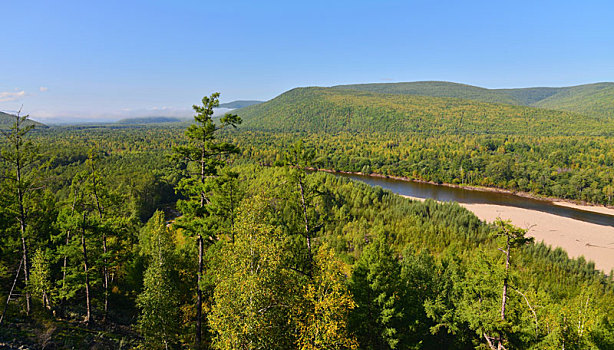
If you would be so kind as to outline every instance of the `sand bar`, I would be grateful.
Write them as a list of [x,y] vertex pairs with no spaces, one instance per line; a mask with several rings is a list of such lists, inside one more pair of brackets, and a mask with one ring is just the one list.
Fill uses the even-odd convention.
[[561,201],[554,201],[553,204],[559,206],[572,208],[581,210],[586,211],[610,215],[614,216],[614,208],[607,207],[603,206],[591,205],[584,205]]
[[[511,221],[514,225],[528,230],[528,235],[535,238],[536,242],[543,242],[554,247],[560,247],[567,251],[570,257],[584,256],[586,260],[594,260],[596,268],[608,273],[614,268],[614,227],[594,224],[552,214],[521,208],[489,204],[458,204],[475,213],[477,217],[484,221],[491,222],[498,218]],[[603,207],[588,206],[588,208],[603,210],[598,212],[614,215],[614,209]],[[416,200],[425,200],[420,198],[404,196]],[[570,206],[579,207],[575,204],[564,203]]]

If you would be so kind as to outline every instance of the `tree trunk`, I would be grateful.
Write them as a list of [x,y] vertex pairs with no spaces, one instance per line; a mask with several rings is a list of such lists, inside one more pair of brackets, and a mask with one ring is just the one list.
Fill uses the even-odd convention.
[[196,348],[199,349],[201,348],[202,324],[202,297],[201,282],[203,270],[203,240],[202,235],[198,234],[198,264],[197,287],[197,292],[196,315]]
[[30,294],[28,289],[29,283],[28,258],[28,251],[26,239],[26,216],[27,218],[26,211],[24,205],[24,194],[21,187],[22,176],[21,173],[21,164],[19,156],[17,162],[16,176],[17,182],[17,189],[19,209],[20,210],[19,214],[20,230],[22,246],[22,254],[24,274],[25,291],[26,303],[26,314],[30,314]]
[[24,280],[26,291],[25,290],[26,304],[26,314],[30,314],[30,294],[28,288],[29,284],[28,261],[28,252],[26,240],[25,235],[25,222],[21,220],[21,232],[22,250],[23,252],[22,257],[24,264],[23,263],[24,275]]
[[[203,269],[203,239],[200,232],[197,239],[198,243],[198,262],[197,285],[196,320],[196,348],[201,350],[202,342],[202,295],[201,284]],[[205,140],[203,140],[203,145],[201,151],[201,156],[200,163],[201,167],[200,182],[204,185],[206,177],[205,176],[205,157],[206,153],[205,144]],[[200,206],[202,209],[205,205],[205,195],[201,187],[200,198]]]
[[233,197],[234,189],[234,184],[230,182],[230,218],[231,224],[230,228],[231,236],[231,241],[234,245],[235,241],[234,226],[234,212],[235,211],[234,206],[234,195]]
[[300,191],[301,197],[301,202],[303,214],[305,230],[307,246],[308,262],[309,266],[308,267],[308,274],[311,278],[312,273],[311,268],[312,270],[312,255],[311,238],[311,234],[307,214],[307,208],[302,180],[299,177],[298,183]]
[[[502,290],[502,295],[501,316],[501,320],[504,321],[505,319],[506,303],[507,299],[508,279],[509,276],[508,273],[510,262],[510,238],[511,240],[510,234],[506,232],[507,234],[506,249],[505,253],[506,255],[506,259],[505,272]],[[504,349],[503,344],[503,336],[500,334],[498,342],[498,349]]]
[[505,272],[502,291],[502,298],[501,315],[501,319],[505,321],[505,313],[507,296],[508,280],[508,273],[510,261],[510,238],[508,234],[507,239],[506,252],[506,259]]
[[86,317],[85,322],[89,324],[91,320],[91,313],[90,292],[90,288],[88,272],[88,261],[86,244],[85,235],[85,213],[84,211],[83,218],[81,237],[82,248],[84,265],[85,280],[86,302]]
[[23,263],[23,257],[20,261],[19,266],[15,275],[15,277],[12,285],[6,300],[6,302],[3,309],[2,315],[0,315],[0,325],[1,325],[6,313],[11,297],[20,273]]
[[[103,278],[104,300],[104,307],[103,322],[106,321],[108,310],[108,286],[109,274],[107,264],[107,260],[106,256],[107,252],[107,241],[106,232],[103,232],[102,236],[102,240],[103,254],[104,255],[103,262]],[[95,198],[97,209],[98,214],[101,222],[103,218],[103,214],[102,209],[97,192],[97,179],[95,173],[95,169],[93,163],[91,169],[92,170],[93,192]]]
[[[66,274],[67,264],[67,254],[64,254],[63,260],[62,279],[62,291],[65,291]],[[76,202],[76,195],[74,190],[73,192],[73,202],[71,210],[71,216],[74,214]],[[61,313],[63,314],[64,310],[64,303],[66,298],[61,298],[59,308]],[[66,239],[66,246],[68,246],[70,242],[70,229],[67,230]]]

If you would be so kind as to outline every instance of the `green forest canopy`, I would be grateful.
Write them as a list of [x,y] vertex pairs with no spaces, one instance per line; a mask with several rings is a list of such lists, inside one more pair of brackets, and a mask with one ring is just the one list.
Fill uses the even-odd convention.
[[236,112],[243,118],[247,129],[292,132],[315,132],[334,133],[342,131],[357,132],[407,132],[427,134],[510,134],[550,136],[555,135],[612,135],[614,128],[614,122],[581,114],[508,104],[479,102],[460,98],[389,94],[350,90],[312,87],[293,89],[265,103],[240,109]]
[[614,83],[607,82],[564,87],[540,87],[505,89],[488,89],[470,85],[440,81],[424,81],[423,82],[383,83],[342,85],[335,86],[336,89],[348,89],[381,93],[417,95],[439,97],[452,97],[487,102],[539,107],[572,112],[606,118],[614,118]]
[[[473,214],[455,204],[423,203],[401,198],[381,189],[322,174],[306,174],[288,165],[311,153],[293,144],[298,134],[263,134],[251,131],[223,134],[223,139],[240,146],[244,154],[229,160],[236,164],[207,181],[204,188],[212,202],[207,212],[216,224],[209,227],[205,268],[205,328],[202,336],[207,347],[232,348],[232,344],[258,341],[266,348],[297,347],[301,344],[343,342],[349,348],[471,348],[485,344],[483,336],[502,337],[509,348],[540,349],[551,347],[607,348],[613,344],[612,278],[594,269],[594,265],[582,259],[569,259],[564,251],[533,243],[513,248],[507,321],[499,322],[504,256],[496,248],[504,244],[497,227],[480,222]],[[30,229],[24,234],[32,255],[33,317],[23,316],[23,296],[10,303],[6,319],[12,327],[0,329],[0,337],[59,347],[102,345],[109,347],[176,347],[180,344],[194,344],[196,243],[181,226],[166,224],[174,216],[172,204],[179,196],[173,189],[195,169],[168,157],[173,147],[188,142],[179,124],[144,126],[102,126],[62,127],[32,131],[30,141],[39,146],[41,158],[27,172],[46,185],[29,192]],[[0,186],[0,231],[4,232],[0,246],[0,286],[11,286],[20,256],[19,225],[11,214],[15,201],[10,181]],[[348,159],[338,158],[347,152],[330,152],[332,163],[355,159],[379,161],[380,152],[394,151],[397,146],[379,144],[377,139],[357,144],[362,135],[342,134],[326,143],[326,134],[305,135],[306,143],[323,146],[315,154],[336,148],[349,150]],[[506,156],[507,151],[526,149],[522,142],[540,143],[573,142],[590,147],[590,139],[563,137],[532,139],[522,136],[507,141],[469,136],[463,142],[477,147],[474,151]],[[92,321],[88,329],[81,321],[86,313],[82,242],[88,245]],[[443,136],[413,140],[432,149],[458,143]],[[278,160],[279,167],[261,167],[252,164],[269,155]],[[114,274],[107,290],[103,279],[105,267]],[[266,325],[268,332],[254,332],[244,325]],[[94,185],[104,208],[102,216],[97,212]],[[256,274],[248,267],[256,258],[262,268]],[[103,233],[107,239],[107,254],[101,245]],[[311,255],[307,253],[307,234],[311,239]],[[238,285],[252,294],[236,293]],[[165,219],[159,209],[165,209],[170,216]],[[103,311],[108,290],[108,312]],[[0,290],[2,302],[9,291]],[[20,277],[16,288],[24,290]],[[272,310],[260,316],[257,310]]]

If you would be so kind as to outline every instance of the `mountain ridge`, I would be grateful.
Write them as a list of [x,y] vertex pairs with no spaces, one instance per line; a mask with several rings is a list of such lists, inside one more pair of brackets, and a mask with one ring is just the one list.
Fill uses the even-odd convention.
[[264,102],[265,101],[253,100],[235,100],[237,101],[232,101],[227,103],[223,103],[219,105],[219,108],[237,109],[250,106],[253,105],[259,104]]
[[[13,126],[14,122],[15,115],[3,112],[0,111],[0,128],[9,128]],[[35,125],[35,127],[44,128],[48,128],[48,126],[44,124],[28,118],[28,119],[25,124],[28,125]]]
[[121,119],[115,122],[115,124],[133,125],[136,124],[149,124],[166,123],[183,122],[188,119],[184,119],[175,117],[157,116],[153,116],[151,117],[143,117],[127,118]]
[[235,112],[244,120],[243,127],[248,129],[289,132],[318,132],[333,133],[345,131],[356,132],[409,132],[443,134],[518,134],[551,135],[610,135],[614,130],[614,124],[604,119],[571,112],[500,103],[490,103],[458,98],[423,96],[407,94],[387,94],[347,89],[309,87],[292,89],[264,103],[239,109]]
[[490,89],[467,84],[443,81],[417,81],[415,82],[384,83],[350,84],[333,86],[330,88],[393,94],[459,98],[491,103],[503,103],[515,105],[537,107],[578,113],[603,118],[614,118],[614,82],[603,82],[561,87],[537,87]]

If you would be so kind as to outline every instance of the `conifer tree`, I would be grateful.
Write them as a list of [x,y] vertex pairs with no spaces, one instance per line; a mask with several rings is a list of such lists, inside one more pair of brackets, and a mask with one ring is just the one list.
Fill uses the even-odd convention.
[[26,305],[26,313],[30,313],[30,293],[28,288],[30,271],[30,262],[28,229],[30,212],[29,203],[34,191],[37,190],[35,164],[40,155],[33,143],[29,140],[28,135],[34,128],[35,124],[28,120],[28,115],[20,116],[20,111],[15,117],[15,121],[9,130],[0,130],[4,137],[6,146],[0,151],[0,160],[7,166],[8,170],[0,175],[12,193],[11,199],[7,208],[15,222],[19,224],[22,255],[21,269],[23,270],[24,290]]
[[215,236],[212,212],[209,206],[210,202],[210,193],[214,184],[208,180],[217,176],[220,168],[225,165],[225,157],[239,152],[238,147],[230,143],[216,140],[216,131],[227,126],[235,127],[242,122],[238,115],[228,114],[219,119],[219,126],[213,121],[214,108],[219,106],[219,93],[214,93],[209,97],[205,96],[202,100],[203,106],[194,105],[193,108],[196,113],[194,117],[195,123],[189,126],[185,133],[188,139],[188,145],[174,147],[174,158],[179,161],[187,163],[186,175],[179,183],[177,188],[187,199],[179,201],[177,205],[183,216],[176,223],[196,238],[198,249],[197,277],[196,326],[196,347],[200,349],[202,341],[202,319],[203,292],[201,287],[203,276],[203,256],[205,245],[213,243],[217,240]]
[[51,275],[50,277],[51,272],[49,263],[45,254],[40,248],[35,253],[32,261],[31,286],[32,295],[36,297],[40,297],[41,303],[45,308],[51,309],[51,294],[52,290]]
[[311,279],[313,272],[313,263],[315,247],[315,237],[321,229],[323,225],[317,222],[313,206],[313,198],[319,194],[307,184],[307,177],[306,168],[310,166],[315,154],[314,150],[305,147],[302,141],[298,141],[287,150],[285,154],[285,163],[288,167],[288,177],[292,185],[296,186],[292,193],[296,193],[298,198],[298,203],[296,217],[300,223],[296,227],[297,233],[303,236],[305,244],[304,252],[298,255],[295,260],[296,267],[295,271],[300,272]]
[[[85,323],[93,323],[92,300],[93,294],[92,285],[95,278],[92,271],[98,256],[94,248],[91,244],[92,239],[96,239],[102,223],[98,215],[94,214],[96,210],[96,204],[89,195],[89,172],[83,171],[75,175],[72,182],[71,201],[71,209],[65,208],[58,217],[58,225],[65,233],[66,245],[60,249],[62,253],[66,263],[63,267],[63,274],[62,285],[60,289],[60,296],[65,300],[72,298],[78,290],[84,289],[85,295]],[[81,270],[69,267],[69,260],[76,264],[81,264]]]
[[[532,241],[532,238],[525,237],[526,231],[513,226],[510,222],[498,219],[494,222],[497,228],[496,235],[501,236],[505,239],[505,247],[498,249],[505,254],[505,266],[503,274],[503,283],[501,297],[501,306],[500,315],[502,324],[506,324],[506,309],[509,296],[508,295],[508,289],[510,286],[510,271],[512,254],[511,249],[519,247]],[[504,334],[500,333],[497,339],[484,332],[484,337],[490,347],[494,350],[494,345],[493,340],[497,342],[497,348],[500,349],[503,347],[507,340]]]
[[351,325],[362,347],[366,349],[396,349],[400,337],[399,322],[402,315],[402,306],[400,302],[401,287],[400,280],[400,266],[384,236],[378,236],[363,252],[353,271],[350,285],[353,297],[357,305],[351,315]]

